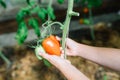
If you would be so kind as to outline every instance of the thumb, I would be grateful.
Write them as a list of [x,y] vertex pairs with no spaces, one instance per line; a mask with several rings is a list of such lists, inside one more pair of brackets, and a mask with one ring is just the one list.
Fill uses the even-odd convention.
[[49,60],[51,56],[49,54],[45,53],[39,52],[39,55],[48,60]]

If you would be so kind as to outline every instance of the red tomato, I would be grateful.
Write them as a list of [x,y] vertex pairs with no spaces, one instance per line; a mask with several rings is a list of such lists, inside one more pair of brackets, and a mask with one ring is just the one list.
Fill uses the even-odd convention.
[[61,52],[60,51],[60,46],[59,41],[55,38],[56,37],[52,35],[47,38],[43,40],[42,45],[45,50],[48,54],[60,56]]

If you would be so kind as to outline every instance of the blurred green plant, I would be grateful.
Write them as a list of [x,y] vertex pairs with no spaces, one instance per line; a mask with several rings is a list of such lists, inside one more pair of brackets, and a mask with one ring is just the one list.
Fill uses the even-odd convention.
[[86,4],[88,8],[97,7],[101,6],[102,4],[102,0],[82,0],[82,4]]
[[1,50],[0,52],[0,57],[4,60],[7,65],[7,68],[9,68],[11,64],[11,62],[2,52]]
[[[18,43],[19,44],[23,44],[26,39],[28,35],[28,26],[33,28],[35,33],[37,36],[39,40],[38,42],[41,41],[41,37],[42,39],[46,37],[46,34],[41,35],[40,29],[42,29],[38,26],[43,26],[43,27],[46,31],[50,30],[51,26],[55,24],[59,24],[62,25],[58,22],[55,22],[51,23],[52,21],[56,19],[56,17],[54,13],[54,10],[52,6],[53,0],[48,0],[49,4],[48,2],[48,5],[44,6],[46,5],[41,5],[33,0],[26,0],[27,4],[28,4],[27,6],[20,9],[16,16],[16,18],[18,25],[18,29],[16,35],[16,37],[15,37]],[[51,65],[48,60],[43,59],[44,64],[47,66],[51,66]],[[64,0],[57,0],[60,4],[64,3]],[[43,23],[45,24],[41,25],[39,24],[39,20]],[[40,59],[39,56],[40,55],[36,55],[38,59]],[[38,17],[37,19],[36,16],[33,15],[37,15]],[[26,18],[28,18],[27,22],[26,19]],[[40,45],[39,42],[38,45]]]
[[[92,9],[93,7],[96,8],[101,6],[102,4],[102,0],[82,0],[81,3],[83,7],[84,5],[85,10],[86,8],[86,12],[83,8],[84,15],[88,14],[86,13],[88,12],[89,18],[89,19],[84,18],[83,20],[84,24],[86,24],[90,26],[90,31],[91,29],[90,35],[91,33],[92,40],[95,40],[94,28],[93,24],[94,25],[93,17],[92,13]],[[75,0],[78,1],[80,2],[80,0]],[[87,12],[87,9],[89,9],[88,10]]]
[[6,2],[5,4],[4,0],[0,0],[0,4],[5,8],[7,7]]
[[[15,37],[18,43],[21,44],[26,40],[28,33],[27,35],[28,30],[27,26],[31,26],[34,30],[34,31],[38,38],[39,36],[40,38],[40,29],[39,25],[40,27],[38,20],[39,22],[38,18],[34,17],[35,14],[37,14],[41,21],[44,22],[46,21],[47,15],[48,15],[51,20],[55,20],[55,16],[54,11],[51,4],[51,6],[48,6],[44,7],[40,5],[36,2],[32,0],[33,1],[29,0],[26,0],[26,1],[28,5],[28,6],[21,9],[19,11],[17,14],[16,19],[19,27],[18,28],[16,35],[16,37]],[[28,21],[25,21],[25,18],[28,18]],[[52,0],[48,1],[50,2]]]

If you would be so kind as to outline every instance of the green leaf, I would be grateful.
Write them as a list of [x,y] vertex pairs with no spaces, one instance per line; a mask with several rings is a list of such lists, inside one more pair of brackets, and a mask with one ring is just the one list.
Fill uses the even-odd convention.
[[27,38],[28,30],[26,25],[25,22],[21,22],[19,25],[17,32],[15,37],[18,43],[20,44],[24,43],[25,39]]
[[82,1],[85,5],[87,2],[87,6],[90,8],[95,7],[100,7],[98,6],[102,5],[102,0],[82,0]]
[[27,4],[30,4],[30,0],[26,0]]
[[0,0],[0,4],[5,8],[7,7],[4,1],[2,0]]
[[64,0],[57,0],[59,4],[63,4],[64,2]]
[[20,23],[24,20],[24,16],[28,15],[30,13],[28,8],[23,8],[25,9],[21,9],[17,14],[16,19],[18,23]]
[[32,6],[33,5],[35,4],[35,1],[33,0],[26,0],[27,4]]
[[52,7],[48,7],[48,9],[47,9],[49,17],[53,20],[56,18],[54,12],[53,8]]
[[38,13],[39,9],[40,11],[40,6],[38,5],[34,7],[31,11],[31,13]]
[[52,65],[48,60],[44,59],[43,60],[44,64],[48,67],[51,67]]
[[40,36],[40,32],[39,25],[37,19],[33,18],[31,18],[30,20],[29,18],[28,24],[34,29],[35,33],[39,38]]
[[84,24],[90,25],[88,24],[90,24],[90,20],[88,19],[84,19]]
[[44,23],[46,19],[47,10],[44,8],[40,8],[40,10],[38,12],[38,16]]

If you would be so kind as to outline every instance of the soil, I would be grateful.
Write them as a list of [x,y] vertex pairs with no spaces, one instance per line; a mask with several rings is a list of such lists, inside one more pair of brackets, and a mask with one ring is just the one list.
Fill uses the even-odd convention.
[[[42,61],[39,61],[36,57],[34,53],[34,49],[29,48],[24,46],[25,45],[21,46],[15,45],[17,46],[9,47],[8,46],[3,48],[3,51],[6,56],[7,57],[9,58],[12,64],[12,65],[9,66],[4,63],[2,59],[0,59],[0,80],[66,80],[66,79],[57,68],[53,67],[55,66],[49,67],[45,66]],[[106,24],[102,23],[100,24],[95,25],[95,40],[92,40],[90,34],[84,35],[79,38],[79,37],[73,39],[81,43],[93,46],[104,47],[120,48],[120,29],[118,28],[108,28]],[[68,58],[74,66],[82,72],[92,80],[120,80],[120,73],[117,72],[110,69],[97,64],[90,61],[82,58],[80,57],[68,57]]]

